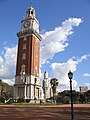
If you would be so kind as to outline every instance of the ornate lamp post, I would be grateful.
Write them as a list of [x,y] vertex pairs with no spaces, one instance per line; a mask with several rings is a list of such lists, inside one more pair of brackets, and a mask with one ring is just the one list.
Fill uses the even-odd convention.
[[73,73],[70,71],[69,70],[68,77],[70,80],[70,86],[71,98],[71,120],[74,120],[74,116],[73,107],[73,103],[72,90],[72,83]]

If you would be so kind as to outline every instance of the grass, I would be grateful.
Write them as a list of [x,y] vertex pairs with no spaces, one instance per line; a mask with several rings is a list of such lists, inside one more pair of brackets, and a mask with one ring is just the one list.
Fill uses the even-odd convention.
[[34,106],[50,106],[59,105],[63,105],[61,103],[57,104],[58,103],[47,103],[49,102],[45,103],[40,103],[42,104],[38,103],[28,103],[23,102],[19,103],[12,103],[10,104],[0,103],[0,105],[24,105],[29,106],[27,105]]

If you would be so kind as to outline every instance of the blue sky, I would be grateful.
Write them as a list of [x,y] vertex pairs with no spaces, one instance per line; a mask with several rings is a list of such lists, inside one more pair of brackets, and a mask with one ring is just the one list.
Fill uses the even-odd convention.
[[[41,43],[41,79],[43,79],[43,73],[45,70],[49,72],[49,78],[55,77],[58,78],[59,82],[59,91],[66,89],[69,89],[69,81],[67,75],[68,72],[71,68],[71,70],[74,74],[73,81],[73,89],[74,89],[78,90],[79,86],[86,85],[90,88],[90,67],[89,69],[90,63],[90,48],[89,46],[90,42],[89,37],[90,39],[90,29],[89,31],[90,25],[90,0],[38,0],[33,0],[33,6],[36,10],[36,16],[40,23],[40,34],[42,35],[43,39]],[[7,82],[11,84],[14,83],[15,68],[16,58],[17,42],[18,44],[17,32],[19,32],[20,31],[21,23],[22,18],[26,16],[26,11],[30,5],[30,0],[0,0],[0,78]]]

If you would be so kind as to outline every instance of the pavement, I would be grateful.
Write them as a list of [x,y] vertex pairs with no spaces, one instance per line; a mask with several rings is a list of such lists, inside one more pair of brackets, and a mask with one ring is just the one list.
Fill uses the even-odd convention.
[[[33,105],[35,106],[29,105],[0,105],[0,120],[71,120],[71,114],[70,105],[61,105],[47,106],[43,106]],[[90,104],[74,104],[74,120],[90,120]]]

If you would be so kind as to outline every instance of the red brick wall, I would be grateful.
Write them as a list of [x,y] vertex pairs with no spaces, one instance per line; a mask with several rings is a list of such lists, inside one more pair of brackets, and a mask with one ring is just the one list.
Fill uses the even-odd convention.
[[[39,74],[40,62],[40,41],[38,41],[36,37],[32,35],[28,36],[27,36],[25,41],[24,38],[25,37],[19,38],[18,42],[18,46],[17,61],[16,72],[16,76],[19,75],[20,75],[21,69],[21,67],[24,63],[26,67],[25,70],[26,75],[35,75],[36,73]],[[26,59],[23,60],[22,57],[23,53],[26,53]],[[26,49],[23,49],[23,45],[26,44]],[[35,66],[37,66],[37,70],[36,71]]]

